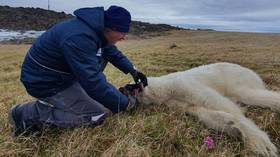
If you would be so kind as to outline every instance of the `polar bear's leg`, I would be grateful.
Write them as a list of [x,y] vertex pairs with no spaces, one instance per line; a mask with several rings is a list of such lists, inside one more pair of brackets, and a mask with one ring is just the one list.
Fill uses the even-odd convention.
[[232,136],[238,137],[242,137],[245,143],[245,145],[257,154],[267,156],[271,156],[276,157],[277,155],[277,150],[273,143],[270,140],[267,134],[258,128],[252,121],[248,119],[244,116],[236,116],[232,114],[222,111],[217,111],[208,109],[203,107],[198,107],[194,106],[190,108],[189,107],[188,113],[189,113],[198,117],[201,121],[205,123],[207,127],[217,130],[225,132]]
[[219,110],[230,113],[234,115],[244,115],[239,107],[239,106],[232,101],[215,90],[203,84],[192,82],[192,84],[190,84],[180,85],[183,90],[179,91],[185,94],[183,98],[178,97],[174,98],[179,100],[181,99],[185,101],[189,104],[193,104],[196,106],[204,107],[210,109],[215,110]]
[[271,108],[272,110],[280,112],[280,94],[276,92],[267,90],[265,89],[254,89],[244,88],[240,88],[233,91],[235,92],[232,94],[234,97],[234,98],[243,103],[249,105],[253,106],[257,106]]

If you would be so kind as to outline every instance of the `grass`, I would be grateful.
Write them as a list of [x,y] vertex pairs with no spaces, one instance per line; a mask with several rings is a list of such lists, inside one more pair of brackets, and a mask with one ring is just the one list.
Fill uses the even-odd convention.
[[[216,131],[208,129],[194,117],[168,108],[164,106],[140,106],[137,110],[116,115],[110,115],[102,125],[95,128],[82,128],[48,131],[39,138],[31,137],[13,139],[10,135],[10,127],[7,120],[7,113],[10,107],[14,104],[21,103],[34,99],[28,95],[19,80],[20,68],[23,58],[30,45],[0,45],[0,108],[0,156],[138,156],[142,157],[151,156],[157,157],[166,156],[222,156],[226,157],[245,156],[253,156],[250,151],[245,149],[242,142]],[[237,63],[250,68],[257,72],[263,79],[269,88],[275,90],[280,90],[280,55],[279,51],[280,47],[280,35],[272,34],[240,33],[219,32],[211,31],[173,31],[163,36],[144,39],[133,39],[122,42],[117,46],[135,63],[135,65],[149,76],[158,76],[172,72],[189,69],[204,64],[226,61],[227,62]],[[280,114],[266,109],[250,107],[246,110],[246,115],[255,121],[259,127],[267,132],[276,146],[280,151]],[[131,80],[130,76],[124,75],[110,65],[105,72],[109,81],[113,84],[118,87],[127,83]],[[215,148],[211,150],[206,149],[203,145],[203,138],[208,135],[213,136],[215,143]]]

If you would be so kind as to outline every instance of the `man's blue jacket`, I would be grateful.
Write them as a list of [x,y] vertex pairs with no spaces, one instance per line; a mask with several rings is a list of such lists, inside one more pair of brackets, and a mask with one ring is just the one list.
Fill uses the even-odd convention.
[[113,112],[116,113],[125,109],[128,104],[128,98],[117,90],[114,86],[107,82],[106,78],[103,73],[103,65],[104,61],[108,61],[123,72],[127,74],[133,70],[133,65],[114,45],[107,45],[103,34],[104,26],[104,7],[97,7],[95,8],[85,8],[79,9],[74,12],[75,18],[56,24],[50,28],[38,38],[29,50],[23,62],[21,74],[21,80],[29,94],[39,99],[52,96],[73,84],[73,82],[78,81],[90,97],[102,104]]

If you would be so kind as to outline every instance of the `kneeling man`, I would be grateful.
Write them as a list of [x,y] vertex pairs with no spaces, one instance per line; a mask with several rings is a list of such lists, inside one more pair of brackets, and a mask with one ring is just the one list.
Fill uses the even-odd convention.
[[105,107],[115,113],[125,110],[129,106],[133,106],[135,101],[130,101],[130,98],[123,94],[107,81],[103,71],[107,62],[109,62],[126,74],[130,73],[136,82],[141,82],[147,86],[147,80],[144,74],[136,70],[131,62],[119,51],[115,45],[117,42],[123,40],[128,32],[131,21],[131,14],[125,9],[118,6],[112,6],[105,11],[103,7],[89,8],[83,8],[79,9],[74,12],[75,18],[64,21],[55,25],[50,28],[37,39],[27,53],[22,66],[21,76],[21,80],[27,91],[30,95],[36,98],[35,101],[14,106],[10,111],[9,116],[9,120],[14,126],[14,135],[28,135],[37,132],[41,132],[43,126],[51,126],[65,128],[83,126],[89,126],[93,127],[103,122],[106,116]]

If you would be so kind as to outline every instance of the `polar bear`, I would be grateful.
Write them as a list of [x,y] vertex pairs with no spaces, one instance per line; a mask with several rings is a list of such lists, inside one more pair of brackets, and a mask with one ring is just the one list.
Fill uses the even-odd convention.
[[255,106],[266,107],[271,108],[272,110],[280,112],[280,94],[276,92],[267,90],[263,81],[254,71],[236,64],[228,63],[216,63],[214,64],[204,65],[185,71],[172,73],[170,74],[158,77],[148,77],[149,85],[136,95],[140,104],[154,104],[171,106],[198,117],[200,121],[204,122],[207,127],[226,132],[230,135],[241,137],[247,147],[253,151],[258,155],[277,157],[277,149],[273,143],[270,140],[267,134],[263,131],[253,122],[244,115],[238,103]]

